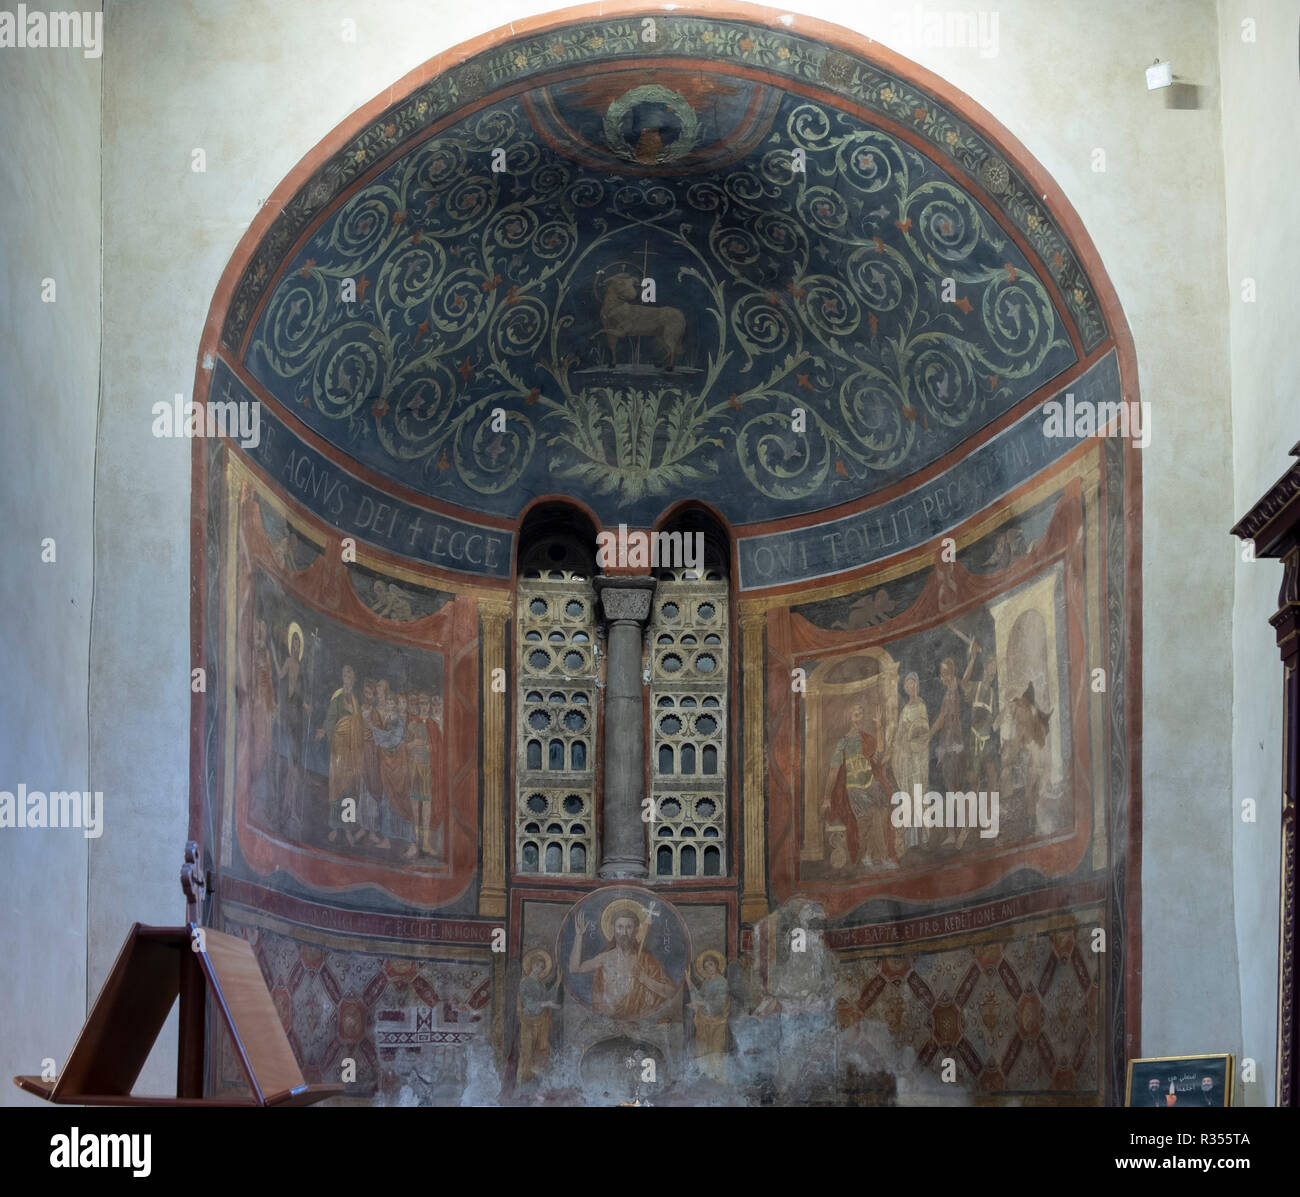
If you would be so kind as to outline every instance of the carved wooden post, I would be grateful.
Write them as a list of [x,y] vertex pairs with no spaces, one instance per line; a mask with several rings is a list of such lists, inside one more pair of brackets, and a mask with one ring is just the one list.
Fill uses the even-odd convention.
[[[180,970],[178,999],[179,1011],[177,1074],[177,1098],[192,1099],[203,1098],[204,1079],[206,990],[201,970],[193,952],[180,952],[179,957]],[[186,922],[192,930],[200,926],[204,917],[204,902],[208,892],[208,878],[203,866],[198,842],[186,841],[180,879],[186,902]]]
[[609,625],[608,636],[604,740],[604,826],[599,877],[609,879],[640,879],[648,876],[645,822],[641,814],[645,787],[644,748],[645,731],[642,670],[642,631],[650,612],[656,579],[644,576],[620,577],[601,576],[594,580]]
[[[1231,531],[1243,540],[1253,541],[1256,558],[1280,559],[1285,566],[1277,611],[1271,618],[1283,664],[1283,755],[1281,849],[1281,887],[1278,996],[1277,1103],[1280,1107],[1300,1105],[1300,1077],[1297,1070],[1300,1041],[1300,1007],[1297,1003],[1294,972],[1297,942],[1296,907],[1296,804],[1300,791],[1300,463],[1293,466]],[[1300,443],[1291,449],[1292,456],[1300,457]]]
[[[1298,1055],[1300,1032],[1300,1007],[1297,1002],[1294,973],[1297,943],[1296,902],[1296,865],[1297,799],[1300,795],[1300,544],[1300,523],[1292,526],[1292,545],[1284,560],[1284,576],[1279,597],[1279,609],[1270,620],[1275,629],[1284,667],[1282,824],[1281,831],[1281,901],[1279,969],[1278,1105],[1300,1106],[1300,1073]],[[1300,479],[1296,480],[1296,490],[1300,494]]]

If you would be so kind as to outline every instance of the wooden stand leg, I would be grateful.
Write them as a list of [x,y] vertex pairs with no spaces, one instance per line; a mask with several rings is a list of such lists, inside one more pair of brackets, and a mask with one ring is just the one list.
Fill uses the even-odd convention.
[[179,1040],[178,1051],[177,1096],[183,1098],[203,1098],[204,1074],[204,1046],[206,1022],[206,986],[200,963],[193,952],[183,952],[181,956],[179,998]]

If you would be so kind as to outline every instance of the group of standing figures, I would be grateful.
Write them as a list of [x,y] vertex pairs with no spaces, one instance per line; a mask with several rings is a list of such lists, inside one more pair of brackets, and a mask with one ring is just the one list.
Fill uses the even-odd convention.
[[978,640],[971,640],[964,672],[959,675],[956,659],[946,656],[938,667],[943,696],[934,719],[920,693],[920,676],[914,671],[904,675],[905,699],[895,725],[887,728],[880,705],[876,705],[872,727],[868,727],[865,703],[856,700],[849,710],[849,729],[832,748],[821,809],[827,822],[830,866],[835,869],[894,869],[910,850],[962,850],[976,832],[973,828],[894,826],[892,795],[942,788],[944,792],[997,791],[1008,804],[1004,825],[1018,834],[1032,834],[1048,776],[1047,745],[1051,713],[1038,708],[1032,683],[1003,707],[1000,701],[997,660],[993,653],[984,658],[977,679],[974,672],[983,654]]
[[[401,858],[442,855],[446,804],[443,782],[442,698],[428,691],[394,690],[386,679],[365,680],[358,695],[355,667],[342,665],[340,683],[331,696],[320,727],[311,735],[310,668],[314,650],[303,663],[303,633],[292,623],[286,637],[287,654],[281,659],[262,619],[254,624],[254,690],[252,744],[252,783],[271,808],[273,795],[279,798],[279,822],[285,831],[299,837],[319,820],[330,844],[398,851]],[[305,801],[309,786],[306,757],[310,737],[328,748],[328,811],[310,811]]]

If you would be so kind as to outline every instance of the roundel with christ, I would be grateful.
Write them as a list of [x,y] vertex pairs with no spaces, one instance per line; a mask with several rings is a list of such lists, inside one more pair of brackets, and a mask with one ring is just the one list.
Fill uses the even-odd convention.
[[612,887],[599,889],[574,906],[565,919],[557,941],[557,954],[566,990],[580,1003],[597,1014],[618,1020],[635,1021],[655,1012],[680,992],[691,957],[690,937],[678,911],[660,896],[636,887]]

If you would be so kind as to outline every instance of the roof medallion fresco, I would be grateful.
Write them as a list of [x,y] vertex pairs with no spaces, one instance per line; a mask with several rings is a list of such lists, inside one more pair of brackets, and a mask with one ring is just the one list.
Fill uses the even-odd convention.
[[954,111],[877,66],[788,33],[736,22],[660,17],[657,42],[643,43],[640,17],[584,24],[485,52],[416,90],[323,166],[285,207],[238,283],[222,338],[267,393],[343,454],[414,491],[480,512],[515,517],[534,495],[562,491],[589,504],[605,522],[650,523],[683,492],[705,495],[736,525],[826,509],[892,485],[932,463],[1080,360],[1108,336],[1089,282],[1072,250],[1018,173]]

